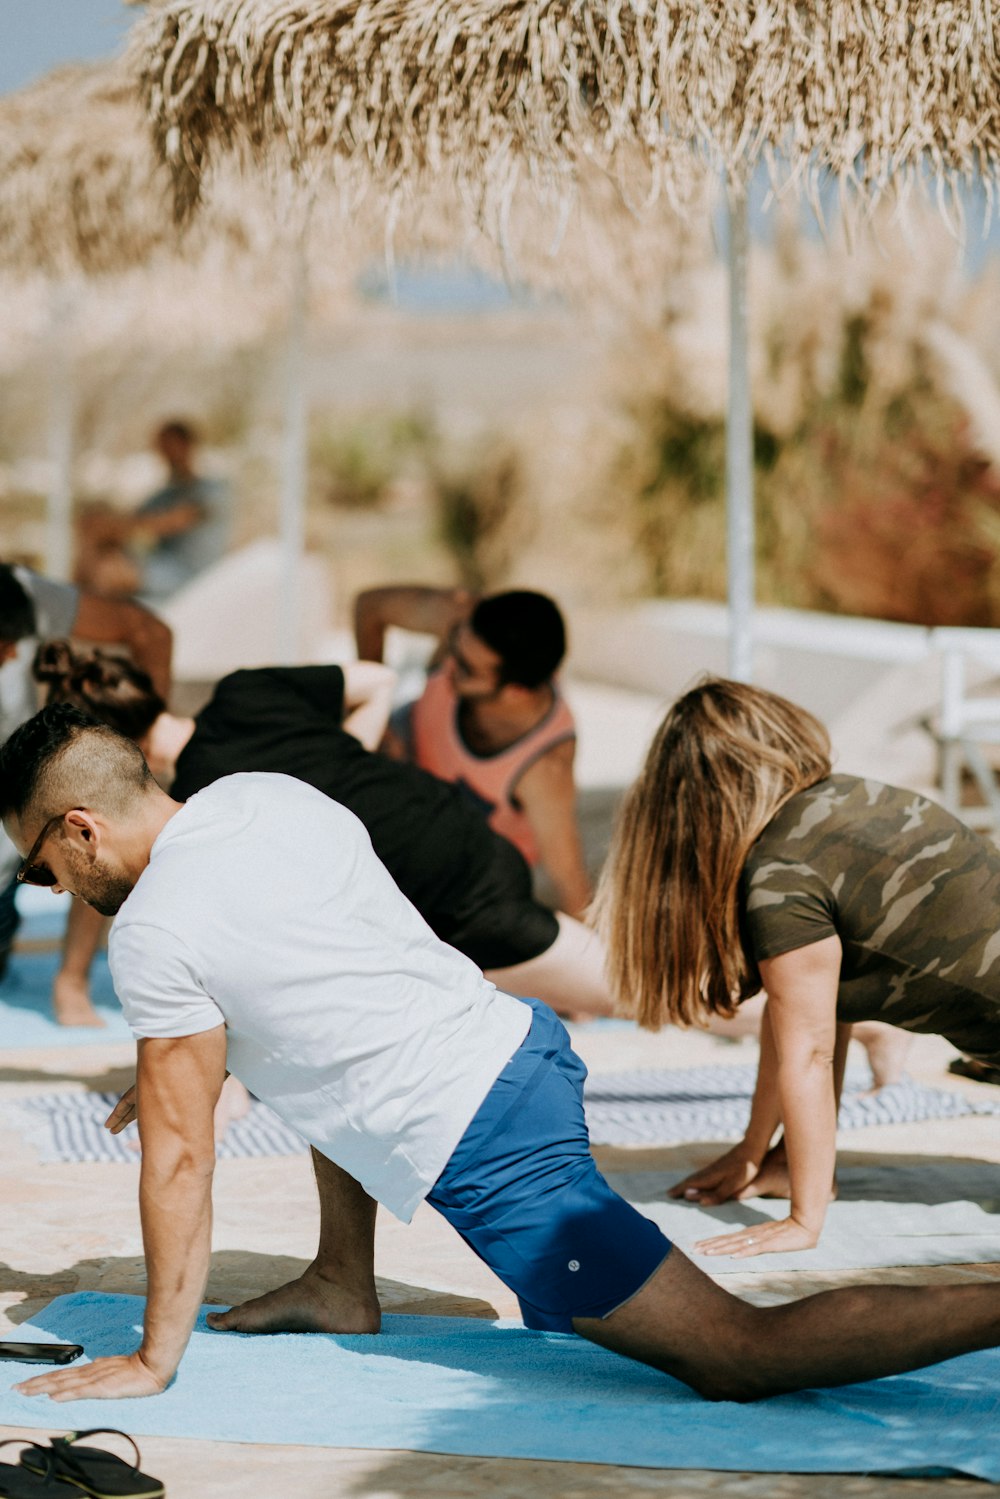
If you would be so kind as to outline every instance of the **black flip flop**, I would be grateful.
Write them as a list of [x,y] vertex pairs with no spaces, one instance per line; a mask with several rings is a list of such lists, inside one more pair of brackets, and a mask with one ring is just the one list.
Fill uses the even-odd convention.
[[[109,1428],[98,1428],[53,1438],[50,1447],[32,1446],[21,1455],[22,1466],[36,1474],[49,1474],[93,1499],[162,1499],[166,1491],[161,1481],[139,1471],[140,1453],[135,1441],[126,1433]],[[131,1466],[115,1454],[99,1448],[76,1446],[78,1440],[99,1434],[110,1434],[122,1437],[129,1442],[135,1455],[135,1465]],[[64,1499],[69,1499],[69,1493],[63,1489]]]
[[[0,1463],[0,1499],[72,1499],[73,1491],[50,1471],[44,1471],[40,1474],[21,1466]],[[0,1447],[11,1445],[26,1445],[26,1439],[7,1439],[0,1443]]]

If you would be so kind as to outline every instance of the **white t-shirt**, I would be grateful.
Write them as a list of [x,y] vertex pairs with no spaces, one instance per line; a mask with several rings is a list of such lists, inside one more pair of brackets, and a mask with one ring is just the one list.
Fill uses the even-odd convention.
[[226,776],[190,799],[157,837],[147,866],[112,926],[109,955],[116,990],[136,1037],[176,1037],[227,1025],[229,1069],[257,1096],[405,1222],[434,1184],[495,1079],[528,1033],[531,1008],[494,988],[471,961],[438,939],[396,885],[374,853],[366,830],[354,815],[313,788],[287,776],[255,773]]

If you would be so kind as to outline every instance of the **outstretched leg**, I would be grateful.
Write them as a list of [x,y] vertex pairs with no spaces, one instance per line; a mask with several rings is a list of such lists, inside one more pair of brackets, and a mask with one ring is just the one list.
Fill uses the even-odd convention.
[[316,1257],[303,1275],[281,1287],[223,1313],[211,1313],[207,1322],[216,1330],[250,1333],[303,1332],[378,1333],[381,1315],[374,1281],[374,1243],[376,1204],[355,1179],[314,1149],[312,1153],[320,1203],[320,1238]]
[[711,1400],[749,1401],[800,1389],[858,1382],[911,1370],[971,1351],[1000,1345],[1000,1287],[994,1284],[931,1287],[858,1286],[825,1292],[776,1307],[757,1308],[723,1290],[674,1247],[650,1281],[624,1305],[604,1319],[574,1319],[574,1329],[589,1340],[672,1374]]
[[540,999],[559,1013],[582,1017],[610,1016],[614,1008],[605,973],[605,951],[600,936],[576,919],[560,912],[557,916],[559,931],[554,943],[537,957],[503,968],[487,970],[486,977],[507,993]]

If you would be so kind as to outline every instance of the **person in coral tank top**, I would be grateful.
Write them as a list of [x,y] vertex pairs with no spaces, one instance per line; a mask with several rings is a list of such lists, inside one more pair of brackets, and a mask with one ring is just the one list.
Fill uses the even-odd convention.
[[462,788],[495,830],[514,844],[531,864],[542,866],[552,881],[559,909],[578,917],[592,898],[576,817],[574,767],[576,732],[572,714],[561,694],[555,676],[566,650],[565,626],[557,605],[543,594],[519,590],[478,598],[464,590],[400,586],[367,590],[356,600],[355,621],[359,657],[368,660],[383,660],[386,630],[391,626],[436,635],[442,644],[422,695],[395,717],[385,749]]

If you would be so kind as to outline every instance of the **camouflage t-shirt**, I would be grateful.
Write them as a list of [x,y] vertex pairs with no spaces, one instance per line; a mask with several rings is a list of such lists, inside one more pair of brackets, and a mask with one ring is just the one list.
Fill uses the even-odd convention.
[[741,913],[745,942],[757,963],[837,934],[843,947],[837,1018],[846,1022],[875,1018],[912,1030],[943,1035],[963,1051],[979,1058],[1000,1060],[1000,851],[939,806],[914,793],[845,775],[833,775],[793,797],[774,817],[750,852],[741,881]]

